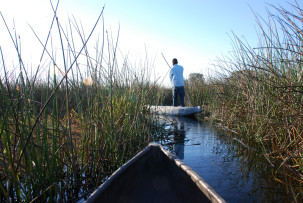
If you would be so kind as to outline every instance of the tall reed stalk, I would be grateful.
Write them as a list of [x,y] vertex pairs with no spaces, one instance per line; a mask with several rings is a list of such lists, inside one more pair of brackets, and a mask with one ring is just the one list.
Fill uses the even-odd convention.
[[295,201],[303,200],[303,192],[302,188],[303,180],[303,87],[303,72],[302,63],[303,53],[302,49],[303,45],[302,25],[303,21],[302,8],[295,2],[293,6],[294,12],[290,12],[282,8],[275,8],[276,15],[269,13],[269,21],[265,21],[261,17],[257,17],[257,21],[259,25],[259,47],[255,48],[250,47],[246,42],[234,35],[234,49],[231,56],[227,58],[219,60],[216,64],[217,67],[224,71],[220,78],[216,78],[208,83],[209,89],[213,90],[212,101],[208,106],[212,119],[218,122],[227,130],[244,143],[257,149],[266,159],[273,169],[273,176],[278,182],[286,185],[290,194],[292,194]]
[[[103,40],[95,43],[95,54],[91,52],[89,40],[103,15],[103,9],[93,29],[86,38],[84,30],[74,20],[70,20],[69,29],[64,29],[57,17],[57,6],[54,10],[53,20],[45,43],[36,35],[42,46],[41,61],[48,61],[48,67],[39,66],[36,73],[32,76],[28,74],[22,59],[21,52],[17,45],[21,43],[7,27],[7,32],[11,37],[14,46],[19,59],[20,72],[15,78],[11,77],[1,47],[1,67],[4,71],[4,75],[0,79],[0,176],[0,201],[6,202],[25,201],[54,202],[75,201],[86,196],[108,178],[110,174],[140,150],[145,147],[157,130],[157,122],[150,117],[147,104],[153,103],[154,97],[150,97],[153,87],[148,80],[146,67],[141,67],[141,72],[134,72],[126,62],[122,70],[119,66],[117,58],[117,38],[114,42],[105,32],[103,25]],[[38,79],[41,69],[49,68],[48,74],[44,72],[45,79]],[[53,47],[59,44],[60,50],[58,54]],[[6,24],[4,17],[2,21]]]

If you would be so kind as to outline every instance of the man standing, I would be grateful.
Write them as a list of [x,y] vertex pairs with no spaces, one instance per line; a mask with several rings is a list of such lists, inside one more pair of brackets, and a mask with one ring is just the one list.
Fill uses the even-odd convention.
[[180,97],[180,102],[182,107],[186,106],[184,104],[185,91],[184,86],[183,70],[184,70],[182,66],[178,65],[178,61],[175,57],[172,61],[173,66],[170,72],[170,79],[174,87],[173,92],[173,106],[177,106],[178,96]]

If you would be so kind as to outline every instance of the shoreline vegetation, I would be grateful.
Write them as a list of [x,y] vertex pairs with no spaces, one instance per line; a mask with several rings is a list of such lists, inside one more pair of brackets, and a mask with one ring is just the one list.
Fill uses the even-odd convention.
[[[221,71],[216,78],[209,79],[207,83],[201,80],[200,84],[189,81],[187,91],[190,96],[194,95],[199,98],[191,98],[194,105],[204,105],[204,114],[202,119],[208,119],[225,130],[227,134],[244,146],[258,152],[266,161],[267,165],[273,169],[272,178],[286,186],[288,192],[295,202],[303,199],[303,94],[303,32],[302,28],[303,18],[303,11],[296,2],[293,6],[293,13],[282,8],[274,7],[276,14],[268,13],[268,22],[260,17],[256,17],[259,27],[259,47],[252,47],[234,34],[233,39],[234,48],[230,57],[219,59],[214,66]],[[202,88],[197,92],[203,92],[203,94],[196,93],[198,88]]]
[[[64,29],[56,15],[57,8],[53,8],[55,15],[45,42],[36,36],[43,49],[41,56],[45,67],[39,66],[35,75],[29,75],[21,55],[20,40],[17,35],[9,30],[4,17],[0,14],[18,56],[17,66],[9,68],[21,69],[18,76],[11,76],[8,71],[8,64],[4,59],[4,51],[0,46],[1,68],[5,72],[0,78],[0,178],[0,201],[6,202],[25,201],[46,201],[51,202],[76,201],[89,195],[119,167],[146,146],[165,130],[152,116],[147,106],[151,104],[156,105],[171,105],[171,90],[149,80],[149,67],[133,68],[125,57],[122,68],[117,59],[118,36],[115,41],[104,29],[104,21],[102,40],[96,42],[92,53],[89,48],[90,37],[103,19],[103,9],[90,34],[86,36],[75,20],[70,22],[69,29]],[[203,106],[203,112],[197,117],[202,120],[206,119],[223,129],[232,138],[263,157],[267,165],[272,168],[272,177],[279,184],[283,184],[294,201],[303,200],[303,128],[303,73],[302,62],[303,32],[302,28],[303,11],[298,5],[293,4],[294,13],[276,7],[277,15],[269,14],[269,22],[256,16],[259,27],[259,48],[251,47],[235,35],[233,39],[234,49],[231,56],[219,60],[214,64],[220,71],[216,77],[204,79],[202,74],[192,73],[185,82],[186,91],[193,106]],[[53,48],[53,43],[58,43],[61,49],[57,54]],[[44,72],[46,79],[37,79],[44,68]]]
[[[161,126],[151,116],[146,104],[152,103],[154,99],[153,92],[153,85],[147,81],[148,74],[146,66],[141,72],[135,72],[125,60],[122,70],[118,68],[118,63],[116,58],[117,46],[108,34],[103,36],[103,41],[94,44],[95,49],[93,53],[89,52],[89,39],[103,14],[103,10],[90,34],[86,37],[76,21],[70,21],[69,30],[65,30],[58,19],[54,9],[54,18],[45,42],[37,38],[41,42],[43,50],[41,57],[46,67],[39,66],[36,74],[32,76],[28,74],[21,56],[20,43],[16,33],[12,33],[7,27],[7,31],[12,38],[12,42],[19,58],[19,64],[16,68],[20,68],[19,76],[11,77],[1,48],[1,69],[5,70],[0,82],[0,138],[0,175],[1,179],[0,188],[0,202],[30,202],[34,201],[43,202],[72,202],[87,197],[119,167],[148,145],[152,137],[159,133]],[[40,69],[46,69],[47,79],[39,79]],[[61,48],[56,54],[53,46],[55,37]],[[74,39],[80,39],[81,46],[75,48],[79,43]],[[2,15],[3,23],[7,23]],[[84,65],[86,70],[81,69]]]

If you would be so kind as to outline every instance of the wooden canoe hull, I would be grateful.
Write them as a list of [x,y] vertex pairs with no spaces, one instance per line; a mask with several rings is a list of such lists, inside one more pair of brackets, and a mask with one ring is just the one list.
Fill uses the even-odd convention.
[[151,111],[162,115],[171,116],[190,116],[201,112],[202,111],[202,107],[201,106],[195,107],[184,107],[166,106],[150,106]]
[[160,144],[151,144],[132,159],[120,168],[103,184],[90,196],[87,202],[225,202],[203,179],[188,166],[171,153],[163,149],[163,148]]

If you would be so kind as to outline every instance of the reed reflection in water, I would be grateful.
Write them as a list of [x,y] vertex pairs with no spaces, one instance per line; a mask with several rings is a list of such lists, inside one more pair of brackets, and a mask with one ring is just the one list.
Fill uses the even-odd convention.
[[192,118],[180,117],[163,117],[164,122],[167,122],[167,128],[168,135],[158,142],[162,144],[165,148],[171,151],[192,168],[228,202],[283,202],[291,199],[285,195],[284,188],[272,179],[270,170],[256,154],[243,147],[218,131],[205,122],[200,122]]

